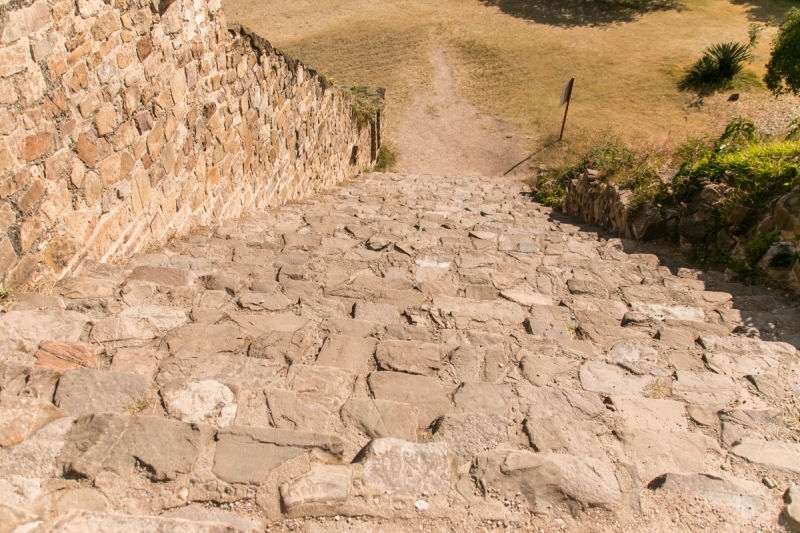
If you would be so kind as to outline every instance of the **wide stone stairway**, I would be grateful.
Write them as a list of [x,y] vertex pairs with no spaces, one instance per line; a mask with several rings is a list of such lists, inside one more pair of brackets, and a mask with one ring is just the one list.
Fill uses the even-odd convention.
[[800,472],[800,309],[768,290],[727,283],[722,275],[662,266],[656,256],[631,252],[633,244],[586,228],[533,202],[521,183],[511,179],[373,174],[360,176],[325,195],[241,218],[136,255],[126,264],[85,263],[75,275],[59,282],[49,294],[14,293],[0,316],[0,532],[435,531],[800,531]]

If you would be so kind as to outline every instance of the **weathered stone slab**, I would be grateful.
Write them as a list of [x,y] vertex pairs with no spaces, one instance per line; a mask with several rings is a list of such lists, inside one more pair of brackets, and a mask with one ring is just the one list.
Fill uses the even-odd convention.
[[35,398],[15,397],[0,397],[0,420],[4,420],[0,428],[0,446],[5,447],[24,441],[44,426],[53,421],[68,416],[65,412],[57,408],[49,402]]
[[188,324],[172,331],[167,335],[166,340],[170,353],[175,354],[184,352],[202,354],[230,354],[239,353],[246,347],[247,334],[235,325],[227,323],[213,325],[203,324]]
[[709,372],[696,372],[680,371],[676,373],[676,379],[672,384],[672,394],[690,404],[713,407],[722,407],[733,401],[737,396],[738,390],[734,381],[729,377]]
[[464,382],[458,387],[453,396],[456,413],[475,413],[490,414],[505,417],[509,416],[513,392],[510,385],[481,382]]
[[291,332],[299,331],[309,323],[309,319],[289,313],[269,315],[256,315],[232,313],[230,318],[251,335],[258,336],[272,331]]
[[784,494],[784,500],[786,504],[782,512],[785,519],[790,530],[794,533],[800,532],[800,486],[796,485],[792,485]]
[[79,533],[91,531],[98,532],[124,531],[131,533],[159,533],[168,531],[178,533],[236,533],[242,530],[230,525],[217,522],[199,522],[186,520],[178,518],[168,518],[148,516],[133,516],[101,513],[82,510],[73,510],[57,518],[38,527],[35,531],[45,533]]
[[212,471],[217,477],[229,483],[240,483],[257,485],[263,482],[271,471],[292,458],[315,449],[328,454],[333,459],[341,458],[343,451],[343,443],[339,437],[317,433],[310,433],[270,428],[262,428],[242,426],[221,429],[217,435],[217,443]]
[[527,385],[523,382],[517,388],[521,409],[531,418],[571,419],[575,416],[582,420],[593,419],[605,413],[607,409],[597,394],[590,392],[552,387],[539,387]]
[[136,266],[127,280],[130,281],[141,281],[169,287],[181,287],[193,284],[193,277],[190,271],[163,267],[141,266]]
[[35,354],[37,367],[48,368],[60,372],[81,368],[94,368],[98,361],[98,356],[103,352],[102,348],[84,343],[66,343],[55,341],[43,340]]
[[364,476],[368,483],[389,494],[395,493],[416,495],[426,493],[430,495],[446,494],[450,487],[451,468],[447,447],[444,443],[413,444],[403,440],[388,438],[372,440],[357,456],[356,461],[363,466]]
[[165,352],[142,348],[118,348],[112,360],[110,370],[113,372],[123,372],[141,374],[149,379],[153,379],[157,373]]
[[240,516],[234,512],[214,507],[208,508],[199,503],[195,503],[187,506],[174,509],[162,513],[161,517],[166,518],[177,518],[194,522],[225,524],[238,532],[253,533],[262,533],[265,528],[264,524],[259,520],[249,517]]
[[146,377],[139,374],[82,369],[66,371],[60,378],[54,399],[56,405],[74,418],[95,413],[114,413],[121,414],[138,402],[148,398],[152,395],[151,382]]
[[755,464],[762,466],[796,474],[800,472],[800,444],[775,441],[768,441],[757,439],[746,438],[731,448],[731,453]]
[[592,507],[615,509],[621,505],[622,493],[613,465],[605,461],[562,454],[542,454],[525,451],[496,450],[480,454],[473,463],[471,474],[487,486],[499,491],[502,496],[509,498],[521,493],[536,512],[547,514],[554,512],[552,508],[564,504],[576,510]]
[[237,409],[232,391],[226,386],[216,381],[208,380],[188,383],[185,388],[168,388],[160,392],[168,413],[172,417],[184,422],[209,424],[216,427],[226,427],[232,424],[235,418]]
[[431,377],[405,374],[398,372],[381,371],[370,373],[368,379],[369,386],[375,399],[382,400],[389,400],[414,406],[419,409],[419,427],[428,427],[432,421],[444,414],[452,412],[453,406],[442,390],[437,380]]
[[521,358],[521,368],[524,377],[534,385],[539,386],[545,386],[553,383],[557,377],[574,372],[580,367],[581,361],[577,359],[573,359],[565,357],[555,357],[528,352],[526,349],[524,352],[517,355]]
[[617,413],[623,420],[625,427],[655,430],[686,431],[688,427],[684,403],[670,400],[652,399],[633,396],[621,396],[611,395],[606,402],[613,406]]
[[744,519],[750,519],[760,514],[770,501],[770,494],[766,487],[761,484],[724,475],[703,473],[697,474],[667,473],[651,481],[647,488],[675,494],[690,498],[700,498],[714,505],[720,505],[736,510]]
[[292,365],[287,376],[287,383],[297,394],[298,398],[304,401],[316,403],[325,406],[328,411],[338,411],[352,392],[356,376],[339,368],[319,365]]
[[644,483],[646,483],[665,472],[693,472],[715,470],[722,453],[716,441],[698,432],[637,429],[619,429],[614,432],[622,444],[625,453],[637,467]]
[[400,321],[400,313],[396,306],[387,304],[360,301],[355,303],[354,314],[354,319],[375,322],[388,325],[391,324],[398,324]]
[[441,296],[434,298],[430,312],[433,319],[444,327],[459,329],[481,329],[494,326],[513,326],[518,327],[525,320],[525,314],[518,304],[505,300],[482,301]]
[[779,417],[781,413],[778,409],[730,409],[719,412],[719,419],[722,423],[722,431],[721,440],[724,446],[728,447],[746,438],[768,438],[777,433],[783,420]]
[[340,411],[343,424],[365,434],[372,439],[389,437],[416,442],[419,412],[418,408],[406,404],[385,400],[376,400],[368,398],[353,398],[346,401]]
[[701,346],[708,351],[717,352],[724,352],[742,355],[769,355],[777,357],[794,357],[796,353],[795,347],[790,344],[782,342],[768,342],[741,336],[728,336],[724,337],[709,335],[701,335],[698,339]]
[[109,317],[97,320],[92,328],[91,335],[92,340],[99,343],[113,343],[115,347],[119,346],[124,347],[137,346],[141,346],[158,336],[158,332],[149,319],[129,316],[125,317]]
[[98,279],[82,277],[70,277],[62,280],[57,283],[53,290],[54,294],[65,298],[74,299],[97,299],[110,298],[114,297],[117,289],[117,283],[111,279]]
[[292,305],[292,301],[282,294],[276,292],[272,293],[246,292],[239,299],[239,304],[241,308],[253,311],[281,311]]
[[377,340],[372,338],[361,338],[342,335],[331,335],[326,339],[315,363],[320,365],[337,367],[352,373],[365,375],[370,371],[370,366],[377,344]]
[[285,429],[301,431],[320,432],[326,431],[329,426],[329,420],[334,417],[334,413],[326,406],[319,403],[301,400],[295,391],[287,389],[272,387],[264,389],[271,425],[280,429]]
[[289,509],[299,505],[317,503],[342,502],[349,498],[349,494],[351,475],[350,468],[346,466],[339,466],[314,464],[309,472],[285,484],[280,487],[281,500],[285,509]]
[[93,479],[102,472],[109,471],[125,476],[132,474],[137,465],[142,465],[153,480],[170,480],[181,474],[191,471],[201,451],[210,441],[215,431],[209,426],[195,425],[161,418],[144,416],[134,417],[109,413],[85,416],[79,419],[69,433],[66,444],[59,457],[59,463],[67,472]]
[[375,356],[382,370],[390,370],[425,375],[434,375],[441,367],[439,347],[437,344],[413,341],[387,340],[381,342]]
[[181,326],[187,322],[187,317],[185,312],[180,309],[151,305],[142,305],[126,309],[119,314],[118,317],[145,319],[151,323],[158,335],[162,335],[170,330]]
[[632,302],[630,305],[630,310],[635,313],[642,313],[656,320],[663,321],[667,319],[688,320],[700,322],[705,321],[705,312],[701,309],[696,307],[676,306],[670,306],[638,302]]
[[541,453],[564,453],[576,456],[605,459],[606,455],[598,436],[604,432],[599,424],[589,420],[582,420],[576,415],[572,413],[557,419],[548,417],[529,417],[525,420],[524,429],[530,443],[534,450]]
[[34,349],[44,340],[52,340],[70,343],[74,343],[79,341],[85,327],[89,322],[89,316],[72,311],[52,310],[20,310],[10,312],[0,315],[0,333],[4,338],[22,340]]
[[508,422],[501,416],[489,414],[469,413],[443,415],[433,423],[433,429],[432,442],[443,442],[461,460],[471,459],[475,454],[494,448],[499,444],[508,440]]
[[637,396],[642,395],[644,388],[655,381],[655,377],[646,375],[640,376],[627,372],[619,367],[596,361],[588,361],[581,368],[579,373],[581,385],[587,391],[630,396]]
[[250,357],[233,355],[211,355],[187,353],[182,353],[177,356],[165,359],[161,365],[155,380],[161,386],[174,382],[183,383],[194,381],[214,380],[224,384],[230,388],[240,388],[248,390],[259,390],[278,382],[284,383],[285,379],[285,362],[267,359],[259,359]]

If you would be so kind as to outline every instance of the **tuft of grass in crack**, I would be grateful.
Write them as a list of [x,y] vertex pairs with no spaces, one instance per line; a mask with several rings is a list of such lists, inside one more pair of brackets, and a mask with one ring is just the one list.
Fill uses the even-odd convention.
[[395,150],[391,147],[387,145],[383,145],[379,149],[375,165],[374,170],[380,172],[387,172],[392,170],[396,163],[397,155]]
[[136,416],[144,411],[151,405],[152,401],[148,396],[142,396],[130,404],[125,408],[124,412],[132,416]]

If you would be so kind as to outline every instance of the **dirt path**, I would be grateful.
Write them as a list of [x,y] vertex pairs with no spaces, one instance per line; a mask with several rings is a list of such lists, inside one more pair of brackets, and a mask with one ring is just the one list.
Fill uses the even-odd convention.
[[[434,90],[421,93],[411,107],[399,121],[397,141],[399,155],[397,168],[399,172],[414,174],[478,175],[489,176],[502,174],[527,156],[524,147],[525,143],[522,134],[511,125],[480,113],[478,109],[457,94],[453,67],[445,51],[439,50],[432,55],[435,66]],[[525,170],[523,165],[517,170]]]

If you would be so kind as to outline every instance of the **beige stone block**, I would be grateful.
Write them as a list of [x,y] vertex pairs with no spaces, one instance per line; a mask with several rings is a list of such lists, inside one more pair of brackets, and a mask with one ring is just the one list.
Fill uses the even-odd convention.
[[63,236],[57,236],[51,240],[44,253],[43,262],[57,274],[60,274],[68,265],[69,261],[73,255],[73,248],[71,243],[67,237]]
[[0,173],[4,173],[13,168],[17,164],[17,160],[9,149],[5,146],[5,142],[0,145]]
[[57,79],[67,72],[68,66],[65,59],[61,53],[57,55],[46,60],[47,68],[49,70],[51,79]]
[[151,197],[151,192],[149,178],[146,172],[140,169],[139,171],[135,172],[131,181],[131,205],[134,212],[137,215],[145,211]]
[[17,203],[19,208],[24,214],[31,210],[34,205],[41,199],[45,191],[43,184],[40,180],[35,180]]
[[84,118],[88,118],[99,109],[102,104],[102,101],[99,94],[99,91],[95,91],[86,96],[80,103],[78,107],[82,117]]
[[0,182],[0,198],[7,198],[27,185],[28,174],[27,171],[21,171],[6,179]]
[[7,105],[16,103],[18,97],[16,89],[16,84],[11,80],[0,79],[0,104],[5,104]]
[[79,137],[76,147],[76,150],[79,158],[90,167],[94,167],[98,151],[98,146],[93,142],[84,134],[82,133]]
[[19,235],[22,253],[23,252],[27,251],[31,246],[39,237],[45,229],[41,221],[35,217],[31,217],[22,222],[19,231]]
[[68,234],[77,242],[84,242],[94,228],[96,221],[96,215],[89,211],[73,211],[64,215],[64,226]]
[[56,221],[69,207],[72,201],[72,194],[68,188],[66,180],[58,180],[55,182],[48,182],[47,187],[47,197],[42,203],[39,208],[39,212],[43,220],[48,226],[52,226]]
[[22,256],[8,273],[5,282],[5,286],[13,288],[21,288],[27,286],[30,281],[33,277],[38,267],[39,262],[36,253],[32,252]]
[[59,41],[59,36],[57,32],[53,32],[48,34],[44,37],[38,40],[31,45],[31,49],[33,58],[37,63],[45,58],[53,49]]
[[0,42],[5,44],[13,42],[32,33],[36,32],[44,28],[53,22],[52,16],[45,0],[40,0],[28,7],[8,12],[6,17],[4,30]]
[[10,226],[16,221],[16,214],[7,202],[3,202],[5,203],[0,204],[0,233],[5,233]]
[[172,114],[168,114],[165,126],[165,134],[167,141],[171,140],[177,129],[178,125],[175,119]]
[[113,106],[104,106],[96,112],[95,121],[95,125],[99,135],[104,136],[113,133],[117,126],[117,121],[116,112]]
[[88,207],[93,206],[102,191],[102,182],[99,176],[93,172],[89,172],[84,179],[84,199]]
[[218,167],[212,167],[208,172],[206,179],[206,190],[208,191],[218,184],[220,180],[220,172]]
[[133,57],[131,52],[127,50],[123,50],[118,53],[116,59],[118,68],[123,69],[127,68],[133,61]]
[[147,137],[147,149],[150,156],[154,161],[159,154],[164,145],[164,137],[162,123],[157,123]]
[[28,71],[25,77],[18,83],[18,91],[22,100],[22,104],[29,107],[41,101],[46,90],[46,83],[44,78],[38,65],[33,65]]
[[115,11],[108,11],[97,19],[91,30],[93,36],[96,40],[101,41],[106,39],[114,32],[122,28],[118,15]]
[[20,158],[29,161],[31,161],[45,154],[53,145],[53,137],[52,133],[46,132],[36,134],[26,137],[23,141],[20,153]]
[[0,240],[0,274],[5,273],[10,269],[17,260],[17,256],[10,241],[7,236],[3,236]]
[[141,38],[137,43],[137,55],[140,62],[144,61],[152,52],[153,48],[152,42],[149,37]]
[[74,186],[79,188],[82,186],[85,175],[86,170],[84,165],[82,162],[75,160],[73,163],[71,168],[70,179]]
[[99,163],[98,166],[98,171],[101,180],[104,187],[109,187],[119,180],[121,167],[121,154],[116,153],[112,155]]
[[187,85],[185,70],[181,68],[176,70],[173,74],[170,81],[170,87],[172,95],[173,103],[177,104],[178,102],[182,100],[186,93]]
[[121,123],[113,138],[113,145],[115,150],[120,151],[130,146],[136,140],[137,132],[135,125],[135,123],[131,120]]
[[59,178],[63,174],[72,168],[72,164],[73,154],[67,149],[61,149],[45,161],[45,176],[50,180],[54,180]]

